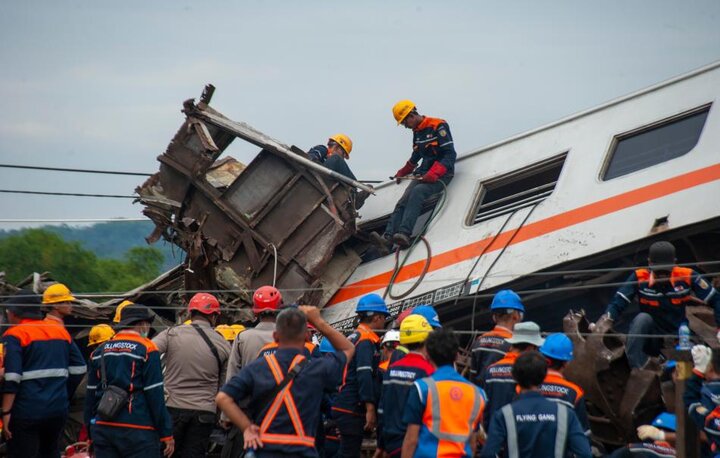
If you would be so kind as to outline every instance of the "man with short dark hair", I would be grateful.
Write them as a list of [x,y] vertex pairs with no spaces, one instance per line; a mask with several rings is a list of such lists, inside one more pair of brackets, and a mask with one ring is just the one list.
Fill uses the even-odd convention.
[[459,374],[453,367],[459,346],[457,338],[451,330],[441,329],[432,332],[426,340],[426,349],[431,363],[436,369],[432,375],[414,382],[414,389],[410,390],[403,418],[408,427],[402,446],[402,458],[447,457],[474,456],[477,447],[478,435],[486,399],[484,392]]
[[640,311],[631,321],[626,344],[626,353],[632,368],[642,368],[646,363],[649,356],[658,356],[662,345],[662,337],[648,337],[648,335],[677,335],[680,325],[686,321],[685,307],[699,302],[704,303],[713,308],[716,325],[720,326],[720,297],[713,286],[697,272],[689,268],[676,266],[675,247],[668,241],[661,241],[651,244],[648,255],[648,269],[642,268],[635,270],[618,290],[608,306],[606,312],[596,324],[591,325],[591,329],[605,330],[611,326],[613,321],[618,319],[626,308],[637,297]]
[[163,358],[165,385],[166,403],[173,420],[173,434],[177,449],[174,458],[201,458],[206,456],[211,433],[216,423],[216,409],[215,398],[221,385],[225,379],[225,369],[231,347],[224,338],[212,329],[221,313],[220,303],[216,297],[208,293],[197,293],[189,300],[188,307],[191,323],[172,327],[159,333],[153,340]]
[[[170,457],[173,453],[172,420],[166,408],[163,390],[163,375],[161,369],[159,353],[154,343],[147,338],[155,314],[147,307],[140,304],[131,304],[122,309],[119,330],[115,336],[91,354],[85,408],[85,422],[88,427],[97,458],[141,458],[161,455],[161,444],[164,444],[163,454]],[[98,413],[98,406],[106,390],[111,386],[125,390],[130,396],[114,417],[108,418]],[[106,381],[102,381],[103,365]]]
[[[315,446],[316,429],[319,424],[320,409],[324,390],[333,389],[342,379],[344,367],[355,351],[351,342],[322,319],[318,308],[310,306],[301,306],[297,308],[287,308],[278,314],[274,333],[279,346],[276,352],[258,359],[248,364],[222,388],[216,398],[217,404],[224,413],[243,433],[245,449],[255,450],[256,457],[317,457]],[[310,360],[303,355],[307,322],[310,321],[329,341],[337,351]],[[246,398],[250,399],[250,407],[239,407],[238,402]]]
[[4,379],[2,401],[3,435],[7,442],[7,450],[9,458],[46,457],[57,457],[59,439],[68,414],[69,401],[86,371],[86,365],[81,352],[64,327],[42,320],[39,297],[33,291],[21,290],[4,303],[8,320],[11,326],[2,337],[4,348]]
[[568,451],[580,458],[592,458],[590,445],[574,412],[564,405],[547,400],[539,393],[539,387],[547,375],[547,362],[541,354],[534,350],[520,355],[513,366],[512,374],[521,390],[517,400],[496,412],[491,419],[487,440],[480,457],[496,458],[504,448],[508,458],[535,458],[541,456],[563,457]]

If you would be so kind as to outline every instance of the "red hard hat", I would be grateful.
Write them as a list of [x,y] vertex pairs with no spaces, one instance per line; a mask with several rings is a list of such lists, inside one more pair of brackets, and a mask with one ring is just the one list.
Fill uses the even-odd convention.
[[220,305],[218,299],[210,293],[196,293],[191,299],[188,305],[188,311],[196,310],[207,315],[220,313]]
[[272,312],[278,310],[282,302],[282,297],[279,290],[272,286],[262,286],[256,290],[253,296],[253,306],[252,311],[256,314],[264,312]]

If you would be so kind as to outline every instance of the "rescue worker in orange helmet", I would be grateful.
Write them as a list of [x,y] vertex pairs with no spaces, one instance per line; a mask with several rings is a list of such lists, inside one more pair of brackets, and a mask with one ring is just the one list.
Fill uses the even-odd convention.
[[[258,458],[287,456],[302,457],[318,457],[315,447],[316,428],[319,424],[321,404],[324,391],[333,389],[342,379],[344,367],[355,352],[351,342],[322,319],[318,308],[310,306],[299,306],[285,309],[278,314],[275,334],[279,343],[279,348],[274,354],[266,356],[248,364],[222,388],[216,399],[221,410],[243,433],[245,449],[252,450]],[[314,325],[338,351],[308,360],[303,354],[307,321]],[[249,407],[239,407],[237,402],[247,398],[251,399]]]
[[448,123],[442,119],[420,115],[414,103],[409,100],[402,100],[395,104],[392,111],[397,123],[413,131],[413,144],[411,156],[407,162],[395,175],[396,181],[400,182],[399,178],[412,174],[418,179],[409,184],[401,198],[397,203],[383,234],[382,240],[374,237],[379,242],[387,249],[394,243],[401,248],[407,248],[410,244],[410,239],[413,229],[422,209],[423,202],[433,195],[442,192],[444,185],[448,185],[453,178],[456,154]]
[[486,397],[483,390],[464,378],[453,368],[459,345],[457,338],[451,330],[440,329],[432,332],[426,339],[426,349],[431,363],[436,369],[432,375],[414,382],[414,387],[410,391],[402,418],[408,426],[402,446],[402,457],[471,457],[475,454],[478,441],[478,431],[481,426]]
[[481,453],[481,458],[496,458],[503,448],[512,456],[520,458],[534,458],[540,456],[565,456],[570,453],[579,458],[592,458],[592,453],[588,439],[584,434],[574,411],[563,404],[550,401],[540,394],[539,387],[545,378],[547,371],[547,363],[544,357],[535,350],[518,356],[511,373],[521,389],[518,399],[494,413],[491,419],[486,442]]
[[364,431],[372,432],[377,426],[377,411],[376,406],[379,399],[379,376],[378,371],[380,338],[375,331],[384,329],[389,312],[383,298],[376,294],[368,294],[360,298],[356,308],[359,324],[357,328],[348,338],[355,346],[355,354],[348,364],[347,373],[332,408],[332,414],[341,435],[341,443],[340,456],[350,458],[360,456]]
[[327,146],[322,145],[318,145],[310,149],[308,153],[309,158],[315,162],[323,164],[327,168],[347,177],[353,180],[357,180],[347,163],[350,158],[350,153],[353,147],[351,139],[346,134],[336,134],[328,139]]
[[2,410],[3,436],[7,442],[7,456],[11,458],[42,457],[59,456],[58,443],[68,415],[69,400],[86,372],[85,360],[64,326],[50,325],[42,319],[40,297],[31,291],[21,290],[4,303],[10,327],[2,337],[4,352],[4,382],[2,388]]
[[177,451],[173,458],[201,458],[206,456],[211,434],[216,422],[217,407],[214,400],[219,388],[225,379],[225,370],[230,351],[230,344],[219,334],[212,329],[221,313],[220,303],[212,294],[199,292],[190,299],[187,308],[192,323],[172,327],[159,333],[152,340],[163,357],[166,404],[173,421],[173,434]]
[[56,283],[51,285],[44,291],[43,296],[42,303],[50,307],[45,318],[49,321],[54,323],[63,324],[66,317],[72,315],[73,305],[72,301],[76,300],[67,286],[61,283]]
[[658,356],[662,345],[662,338],[648,338],[647,335],[677,334],[681,324],[686,321],[685,306],[695,305],[697,299],[713,308],[716,325],[720,327],[720,297],[714,287],[697,272],[689,268],[676,266],[675,247],[668,241],[658,241],[650,246],[648,257],[649,269],[642,268],[634,271],[616,293],[608,306],[606,313],[591,329],[599,328],[603,330],[610,327],[613,321],[620,317],[625,308],[637,297],[640,311],[632,320],[627,336],[626,353],[632,368],[642,368],[646,363],[649,356]]
[[589,437],[591,432],[584,395],[582,388],[564,377],[563,373],[569,361],[573,360],[573,343],[564,333],[556,333],[548,336],[538,351],[547,358],[548,364],[547,376],[540,387],[540,391],[543,396],[551,400],[562,403],[574,410],[585,433]]
[[[137,458],[160,456],[162,443],[164,456],[171,456],[174,451],[174,441],[172,435],[172,420],[166,408],[163,387],[163,377],[159,353],[154,343],[147,338],[155,314],[148,308],[139,304],[132,304],[123,308],[117,334],[93,353],[90,358],[85,409],[85,421],[98,458],[110,457]],[[119,405],[119,409],[106,409],[109,400],[106,394],[111,387],[114,398],[122,400],[120,393],[124,392],[128,395]]]

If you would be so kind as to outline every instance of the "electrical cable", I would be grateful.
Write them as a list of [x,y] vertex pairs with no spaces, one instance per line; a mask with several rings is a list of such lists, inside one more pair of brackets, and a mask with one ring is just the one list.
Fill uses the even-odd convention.
[[147,222],[152,221],[147,218],[129,218],[119,217],[117,218],[96,218],[56,219],[0,219],[0,223],[78,223],[107,222]]
[[17,190],[0,189],[0,193],[28,194],[35,195],[65,196],[80,197],[112,198],[125,198],[134,199],[139,196],[116,195],[104,194],[96,194],[74,193],[52,192],[29,191]]
[[110,171],[106,170],[79,169],[71,168],[48,167],[38,166],[31,166],[11,164],[0,164],[0,168],[10,168],[32,170],[52,171],[67,172],[80,173],[103,174],[135,176],[151,176],[153,175],[148,173],[134,172]]

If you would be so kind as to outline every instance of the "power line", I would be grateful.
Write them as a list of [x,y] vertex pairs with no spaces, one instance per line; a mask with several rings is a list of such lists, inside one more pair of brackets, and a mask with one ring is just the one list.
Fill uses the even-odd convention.
[[136,176],[150,176],[153,175],[148,173],[134,172],[112,171],[104,170],[82,169],[66,168],[52,167],[32,166],[9,164],[0,164],[0,168],[9,168],[33,170],[55,171],[66,172],[84,173],[101,174]]
[[0,193],[28,194],[35,195],[65,196],[80,197],[110,198],[127,198],[134,199],[138,196],[117,195],[107,194],[97,194],[75,193],[51,192],[29,191],[0,189]]
[[5,223],[78,223],[113,222],[142,222],[151,221],[147,218],[125,218],[120,217],[116,218],[91,218],[61,219],[0,219],[0,224]]

